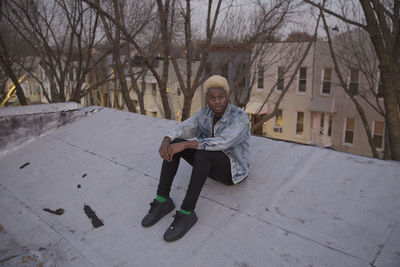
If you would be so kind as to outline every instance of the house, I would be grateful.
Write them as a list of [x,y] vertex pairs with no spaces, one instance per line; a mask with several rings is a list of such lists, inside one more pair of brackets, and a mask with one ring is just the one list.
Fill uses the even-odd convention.
[[[372,156],[372,154],[360,115],[351,99],[341,85],[326,41],[319,40],[313,42],[309,51],[301,65],[281,102],[276,116],[265,123],[262,128],[255,132],[256,134],[273,138],[331,148],[337,150],[367,156]],[[308,43],[292,42],[271,44],[271,53],[267,53],[257,74],[257,83],[252,88],[250,100],[246,107],[246,111],[250,114],[253,125],[264,116],[273,110],[280,96],[287,86],[300,59]],[[368,83],[371,79],[356,65],[349,55],[338,54],[340,70],[347,86],[362,106],[372,131],[373,142],[381,157],[384,149],[384,119],[370,103],[383,106],[383,99],[378,91],[378,82],[374,84]],[[337,54],[341,51],[341,40],[338,36],[334,42]],[[379,73],[375,72],[374,80],[379,81],[377,77]],[[372,53],[367,59],[371,61]]]

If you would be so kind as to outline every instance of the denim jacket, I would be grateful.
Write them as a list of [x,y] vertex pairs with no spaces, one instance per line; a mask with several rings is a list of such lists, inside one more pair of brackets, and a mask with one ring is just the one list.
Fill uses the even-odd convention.
[[214,125],[214,137],[212,137],[213,112],[209,107],[205,106],[188,119],[180,123],[166,135],[172,139],[179,138],[197,140],[198,144],[198,149],[214,151],[222,151],[230,158],[232,179],[233,183],[237,184],[248,176],[249,166],[248,162],[249,150],[249,140],[250,132],[248,115],[241,109],[229,103],[221,119]]

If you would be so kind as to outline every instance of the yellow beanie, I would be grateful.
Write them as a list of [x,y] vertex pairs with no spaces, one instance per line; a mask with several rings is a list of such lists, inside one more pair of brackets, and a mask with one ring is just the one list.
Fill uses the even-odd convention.
[[227,79],[222,76],[218,75],[214,75],[210,77],[204,82],[204,89],[206,93],[209,88],[223,88],[229,95],[229,91],[230,91]]

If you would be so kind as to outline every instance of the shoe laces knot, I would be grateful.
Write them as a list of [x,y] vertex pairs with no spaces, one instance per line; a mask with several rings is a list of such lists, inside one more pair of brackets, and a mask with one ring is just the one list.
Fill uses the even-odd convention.
[[180,219],[185,215],[177,211],[175,215],[173,215],[174,219],[170,227],[171,230],[175,228],[174,227],[178,224],[180,220]]
[[154,209],[156,205],[156,202],[154,201],[150,203],[150,209],[148,213],[148,215],[150,215]]

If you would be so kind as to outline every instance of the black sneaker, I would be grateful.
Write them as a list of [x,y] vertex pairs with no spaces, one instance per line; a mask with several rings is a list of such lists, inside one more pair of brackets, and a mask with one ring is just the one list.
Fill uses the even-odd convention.
[[167,198],[169,199],[165,202],[160,202],[155,199],[154,199],[152,203],[150,203],[151,208],[147,214],[143,219],[141,223],[143,227],[148,227],[153,225],[157,222],[163,217],[175,209],[175,206],[172,200],[173,199]]
[[174,214],[174,219],[172,223],[169,228],[165,232],[163,237],[165,241],[174,241],[179,239],[184,236],[197,221],[197,217],[194,211],[190,215],[186,215],[178,211],[177,211],[175,215]]

